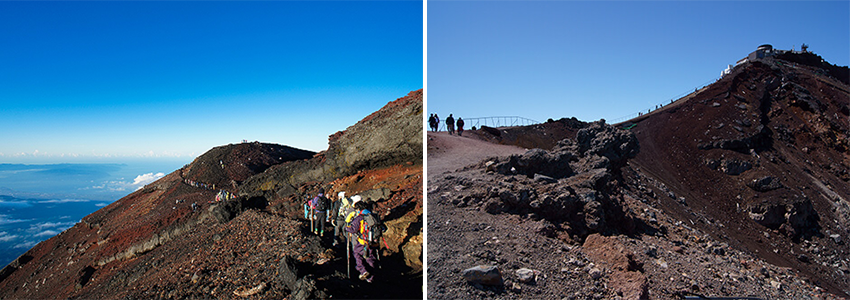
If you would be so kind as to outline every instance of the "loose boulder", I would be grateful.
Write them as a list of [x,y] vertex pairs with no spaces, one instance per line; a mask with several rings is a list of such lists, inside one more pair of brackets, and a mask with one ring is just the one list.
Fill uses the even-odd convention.
[[495,266],[490,266],[480,265],[475,267],[469,268],[462,271],[462,276],[468,281],[472,283],[478,283],[478,284],[494,286],[502,285],[503,283],[502,277],[499,269]]

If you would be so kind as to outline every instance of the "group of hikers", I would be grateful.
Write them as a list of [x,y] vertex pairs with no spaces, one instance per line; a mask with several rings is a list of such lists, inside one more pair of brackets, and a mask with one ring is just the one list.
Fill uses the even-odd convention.
[[[212,203],[231,200],[236,199],[236,194],[230,192],[225,190],[218,190],[218,193],[215,194],[215,201],[209,201]],[[211,191],[215,190],[215,184],[208,184],[201,182],[195,181],[185,177],[182,181],[190,186],[195,187],[200,189],[211,190]],[[196,208],[192,206],[193,210]]]
[[225,190],[219,190],[215,198],[216,202],[224,201],[228,201],[236,198],[235,194]]
[[[456,132],[461,137],[464,129],[464,123],[463,119],[459,117],[456,122],[451,113],[445,120],[447,126],[447,130],[450,135],[454,134]],[[439,131],[440,120],[437,114],[436,113],[429,115],[429,127],[435,132]],[[457,132],[455,129],[455,124],[457,127]]]
[[382,224],[378,215],[374,213],[371,201],[362,199],[361,195],[355,195],[349,198],[345,196],[345,192],[338,192],[336,200],[329,200],[324,193],[324,189],[320,188],[318,195],[309,199],[304,205],[305,218],[311,221],[311,232],[320,236],[324,236],[324,231],[328,221],[334,226],[333,241],[334,248],[346,242],[346,255],[350,260],[350,254],[354,254],[356,269],[360,274],[359,279],[372,283],[374,275],[368,271],[377,269],[377,255],[382,241],[385,246],[386,244],[382,237],[382,233],[386,230],[386,226]]
[[186,184],[194,187],[206,189],[210,190],[214,190],[216,185],[212,184],[208,184],[201,182],[196,181],[186,178],[185,177],[184,181]]
[[[216,188],[215,184],[208,184],[201,182],[196,181],[186,178],[185,177],[184,181],[187,185],[198,188],[209,190],[215,190]],[[210,201],[210,203],[225,201],[228,201],[236,198],[235,194],[225,190],[219,190],[215,197],[215,201]]]

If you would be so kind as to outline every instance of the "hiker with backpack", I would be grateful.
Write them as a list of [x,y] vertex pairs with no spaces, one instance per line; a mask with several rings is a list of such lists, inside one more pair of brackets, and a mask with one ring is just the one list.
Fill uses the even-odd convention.
[[303,206],[304,208],[304,218],[310,221],[310,231],[312,232],[313,228],[315,227],[314,223],[314,219],[313,215],[314,211],[312,198],[308,195],[305,195],[305,202]]
[[350,198],[345,198],[345,192],[338,192],[338,200],[334,202],[331,210],[332,224],[334,227],[334,237],[333,246],[336,246],[340,244],[340,239],[344,237],[344,226],[346,225],[345,220],[346,216],[354,211],[353,203],[355,198],[357,202],[360,201],[360,196],[356,195]]
[[457,120],[456,125],[457,123],[457,130],[458,136],[462,136],[463,130],[464,124],[465,126],[463,119],[459,117]]
[[367,270],[366,264],[373,272],[377,267],[377,262],[376,255],[378,250],[372,247],[378,244],[383,232],[386,228],[380,221],[379,217],[371,211],[369,205],[364,201],[359,201],[354,204],[355,211],[350,219],[347,218],[348,224],[345,229],[350,238],[356,265],[356,269],[360,274],[359,278],[371,283],[375,277]]
[[326,224],[327,215],[327,211],[330,205],[329,200],[324,195],[324,188],[320,188],[319,193],[312,201],[312,206],[314,210],[314,220],[313,224],[314,228],[311,228],[314,234],[319,234],[317,235],[323,236],[324,229]]

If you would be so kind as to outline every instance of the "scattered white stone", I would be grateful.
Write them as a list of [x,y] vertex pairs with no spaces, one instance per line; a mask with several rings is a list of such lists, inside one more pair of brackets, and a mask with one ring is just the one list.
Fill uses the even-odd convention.
[[602,278],[603,274],[602,270],[601,270],[598,268],[594,267],[590,269],[589,274],[590,275],[592,279],[597,280],[601,278]]
[[668,263],[662,259],[659,258],[656,262],[659,266],[660,268],[667,269],[668,267]]
[[527,283],[530,282],[534,281],[536,278],[536,274],[540,272],[531,269],[525,268],[521,268],[516,271],[516,274],[520,281]]

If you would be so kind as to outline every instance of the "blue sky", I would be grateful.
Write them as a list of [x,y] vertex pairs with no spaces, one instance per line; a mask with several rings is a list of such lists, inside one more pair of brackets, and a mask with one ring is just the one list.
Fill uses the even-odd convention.
[[98,161],[102,158],[118,159],[144,157],[191,159],[216,146],[248,140],[277,143],[315,151],[326,150],[328,136],[351,125],[395,99],[423,87],[423,3],[415,1],[358,2],[354,1],[316,2],[275,1],[245,2],[108,2],[0,2],[0,7],[0,112],[0,162]]
[[771,44],[778,49],[800,49],[800,44],[807,43],[810,50],[834,64],[847,66],[850,55],[850,1],[815,2],[811,1],[652,1],[551,1],[529,2],[507,1],[428,1],[428,49],[427,54],[428,88],[428,113],[438,113],[442,120],[452,112],[455,117],[520,116],[540,121],[574,116],[581,120],[592,121],[604,118],[610,121],[654,107],[716,80],[723,69],[755,50],[758,45]]

